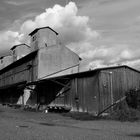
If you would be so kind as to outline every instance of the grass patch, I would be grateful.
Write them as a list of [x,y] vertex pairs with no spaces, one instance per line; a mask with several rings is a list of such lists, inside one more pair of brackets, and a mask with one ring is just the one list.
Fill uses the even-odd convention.
[[126,102],[127,101],[123,101],[123,102],[115,106],[113,110],[115,110],[111,112],[106,116],[101,116],[103,115],[97,116],[95,116],[89,113],[72,112],[66,113],[62,113],[63,116],[70,117],[76,120],[80,120],[84,121],[85,119],[85,121],[92,120],[111,120],[124,121],[122,122],[128,121],[132,122],[140,120],[140,111],[136,109],[130,108],[128,106]]
[[68,113],[62,113],[63,116],[70,117],[76,120],[80,120],[84,121],[85,119],[85,121],[92,120],[98,120],[102,117],[98,117],[88,113],[76,112],[70,112]]
[[136,109],[130,108],[126,105],[124,104],[126,103],[121,103],[123,104],[119,104],[115,110],[111,113],[110,114],[107,118],[109,119],[121,121],[131,121],[132,122],[140,120],[140,111],[139,111]]
[[139,111],[135,109],[129,108],[127,109],[118,109],[114,111],[107,116],[95,116],[91,114],[87,113],[72,112],[66,113],[62,113],[62,116],[69,117],[70,117],[76,120],[86,121],[95,120],[111,120],[124,121],[122,122],[128,121],[132,122],[140,120],[140,111]]

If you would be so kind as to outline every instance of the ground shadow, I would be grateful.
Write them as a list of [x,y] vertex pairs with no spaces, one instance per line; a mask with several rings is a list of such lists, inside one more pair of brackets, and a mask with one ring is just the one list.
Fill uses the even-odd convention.
[[129,134],[128,136],[135,137],[140,137],[140,133],[131,133],[133,134]]

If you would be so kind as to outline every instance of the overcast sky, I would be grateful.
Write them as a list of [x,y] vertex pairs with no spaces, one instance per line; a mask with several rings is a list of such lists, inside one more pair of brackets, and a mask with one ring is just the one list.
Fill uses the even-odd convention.
[[120,65],[125,64],[140,70],[140,0],[74,0],[71,2],[68,0],[0,0],[0,55],[5,54],[13,45],[26,42],[29,45],[29,39],[28,35],[34,28],[45,26],[49,26],[56,30],[60,35],[61,40],[65,43],[65,45],[77,53],[83,59],[81,69],[86,70],[90,68],[95,69],[93,68],[115,65]]

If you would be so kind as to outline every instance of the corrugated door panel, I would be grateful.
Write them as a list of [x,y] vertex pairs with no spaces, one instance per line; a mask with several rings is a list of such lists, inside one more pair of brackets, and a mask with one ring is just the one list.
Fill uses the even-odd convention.
[[98,100],[97,96],[98,98],[97,94],[99,94],[98,87],[98,75],[96,74],[90,77],[87,77],[86,80],[86,85],[84,93],[85,97],[84,98],[84,105],[86,106],[86,110],[91,113],[96,114],[98,113]]
[[84,111],[83,104],[83,96],[84,92],[83,94],[85,86],[84,83],[84,79],[80,78],[78,78],[78,85],[77,83],[78,88],[77,95],[75,95],[76,104],[77,108],[80,112],[83,112]]
[[76,89],[77,79],[73,79],[72,82],[70,92],[68,95],[68,97],[69,103],[72,109],[72,111],[77,111],[78,109],[77,102],[76,101],[76,97],[78,97],[78,92],[77,94]]
[[98,104],[97,103],[97,94],[98,90],[97,92],[98,86],[97,88],[98,84],[98,77],[96,76],[90,76],[92,77],[88,77],[78,78],[78,96],[79,102],[78,107],[79,105],[79,111],[86,112],[95,113],[93,114],[97,113]]
[[110,105],[111,105],[112,101],[111,100],[111,79],[110,81],[111,78],[109,73],[107,72],[101,72],[100,75],[100,82],[99,80],[100,86],[100,105],[99,110],[100,112]]

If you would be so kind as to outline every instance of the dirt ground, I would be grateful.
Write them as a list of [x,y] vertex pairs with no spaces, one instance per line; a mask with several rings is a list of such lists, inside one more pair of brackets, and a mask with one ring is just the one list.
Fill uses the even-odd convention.
[[71,118],[62,116],[61,114],[47,113],[32,112],[20,110],[21,109],[13,109],[8,107],[4,107],[0,105],[0,140],[136,140],[134,139],[139,140],[140,138],[140,122],[123,122],[104,120],[84,121],[80,121],[74,120]]

